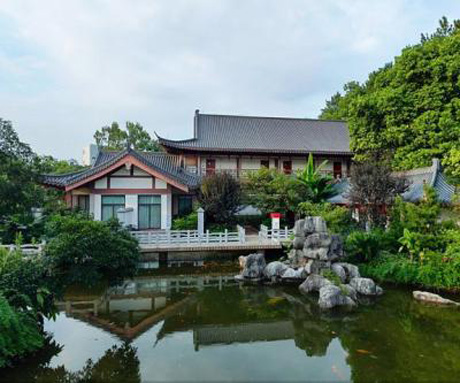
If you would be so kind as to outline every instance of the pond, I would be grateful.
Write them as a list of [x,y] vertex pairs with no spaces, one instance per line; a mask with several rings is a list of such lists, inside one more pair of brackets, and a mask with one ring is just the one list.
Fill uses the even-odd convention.
[[341,309],[325,312],[318,309],[315,296],[305,297],[299,294],[296,286],[275,287],[269,286],[240,286],[233,281],[233,272],[219,273],[207,270],[206,275],[194,272],[186,275],[176,268],[172,271],[137,277],[116,287],[91,289],[77,288],[69,290],[59,304],[60,312],[56,320],[45,322],[45,330],[52,335],[48,345],[41,352],[12,369],[0,371],[0,380],[10,382],[77,382],[86,381],[135,382],[174,381],[230,381],[379,382],[421,382],[458,381],[460,374],[460,310],[427,306],[414,301],[410,291],[386,286],[384,295],[376,300],[367,300],[354,310]]

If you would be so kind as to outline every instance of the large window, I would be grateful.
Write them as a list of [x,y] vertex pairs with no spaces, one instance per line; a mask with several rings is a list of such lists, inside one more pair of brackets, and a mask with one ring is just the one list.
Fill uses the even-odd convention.
[[108,195],[106,196],[102,196],[102,221],[106,221],[112,218],[117,218],[117,210],[125,208],[125,195]]
[[157,229],[161,228],[161,196],[155,195],[139,195],[138,198],[138,229]]

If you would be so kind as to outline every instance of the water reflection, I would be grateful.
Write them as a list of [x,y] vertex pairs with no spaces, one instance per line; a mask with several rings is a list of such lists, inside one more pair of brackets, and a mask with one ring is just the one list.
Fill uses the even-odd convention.
[[[460,367],[457,362],[460,357],[459,311],[448,308],[427,307],[412,300],[408,291],[387,289],[386,294],[376,302],[371,300],[354,310],[340,309],[322,312],[316,303],[317,297],[302,297],[295,287],[241,286],[235,283],[232,275],[167,275],[138,277],[111,288],[89,291],[81,288],[68,291],[60,306],[62,313],[56,322],[48,322],[45,327],[55,335],[48,354],[29,359],[27,368],[19,367],[2,375],[12,381],[84,382],[89,381],[132,382],[162,380],[281,380],[380,382],[423,381],[455,381],[460,374]],[[24,375],[26,370],[30,372],[26,380]]]

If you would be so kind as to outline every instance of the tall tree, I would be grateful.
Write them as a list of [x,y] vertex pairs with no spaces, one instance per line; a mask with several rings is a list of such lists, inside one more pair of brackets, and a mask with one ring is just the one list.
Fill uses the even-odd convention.
[[391,165],[397,169],[407,169],[430,165],[433,157],[440,157],[448,172],[459,173],[457,146],[460,140],[460,22],[457,20],[452,23],[443,18],[437,31],[430,35],[423,35],[420,43],[403,49],[401,54],[393,62],[370,74],[366,82],[362,84],[350,83],[346,85],[343,94],[336,94],[328,101],[320,116],[322,118],[338,118],[347,120],[350,129],[351,147],[355,154],[355,160],[362,161],[370,158],[376,153],[386,153],[392,157]]
[[152,139],[148,132],[143,127],[141,124],[127,121],[124,129],[122,129],[117,122],[113,122],[110,126],[104,126],[94,134],[95,143],[100,147],[104,147],[111,150],[122,150],[128,146],[128,143],[134,149],[142,151],[159,151],[159,146],[156,140]]

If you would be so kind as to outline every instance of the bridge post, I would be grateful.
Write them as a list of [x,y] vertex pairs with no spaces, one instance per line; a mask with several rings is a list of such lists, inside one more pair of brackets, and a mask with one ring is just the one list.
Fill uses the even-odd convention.
[[204,209],[200,207],[197,211],[198,219],[198,233],[201,237],[204,233],[204,225],[205,221],[204,214]]

